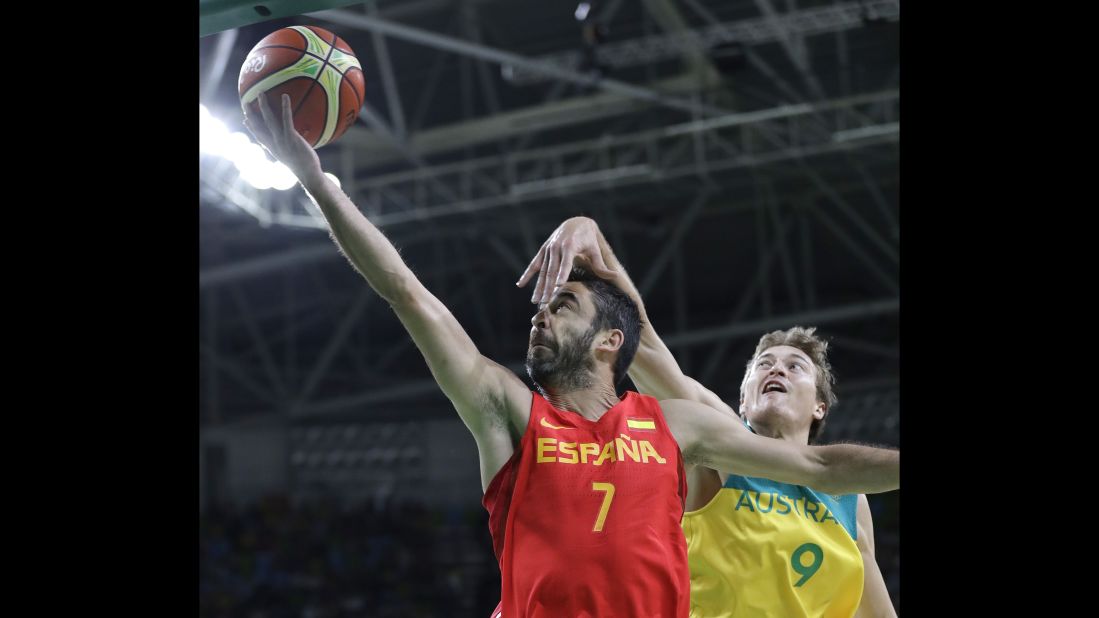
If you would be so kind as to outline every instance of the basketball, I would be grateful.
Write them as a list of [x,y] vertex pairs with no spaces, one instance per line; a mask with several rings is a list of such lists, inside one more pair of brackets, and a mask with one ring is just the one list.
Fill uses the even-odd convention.
[[339,138],[353,124],[364,101],[365,81],[361,65],[354,53],[344,40],[327,30],[313,26],[292,26],[275,31],[258,42],[243,62],[238,81],[238,90],[242,106],[246,108],[248,114],[261,117],[258,96],[265,92],[272,112],[281,114],[281,95],[289,94],[295,128],[313,148],[319,148]]

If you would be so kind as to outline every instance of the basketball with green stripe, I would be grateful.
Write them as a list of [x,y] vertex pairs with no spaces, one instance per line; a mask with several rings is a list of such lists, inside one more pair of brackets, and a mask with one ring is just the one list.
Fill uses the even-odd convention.
[[364,101],[365,83],[362,67],[355,54],[344,40],[327,30],[312,26],[295,26],[281,29],[265,37],[251,50],[242,66],[238,81],[238,89],[242,105],[249,114],[260,115],[258,96],[265,92],[272,111],[279,113],[281,94],[288,94],[291,101],[295,128],[316,149],[339,138],[354,122]]

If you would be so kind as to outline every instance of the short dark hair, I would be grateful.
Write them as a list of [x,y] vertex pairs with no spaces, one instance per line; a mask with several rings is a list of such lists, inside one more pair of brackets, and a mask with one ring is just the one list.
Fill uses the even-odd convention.
[[616,386],[627,374],[630,365],[636,353],[640,339],[640,314],[636,303],[621,289],[588,271],[575,267],[570,274],[568,281],[583,283],[591,293],[596,312],[588,333],[593,333],[605,329],[617,329],[623,332],[624,341],[618,352],[613,369],[613,382]]

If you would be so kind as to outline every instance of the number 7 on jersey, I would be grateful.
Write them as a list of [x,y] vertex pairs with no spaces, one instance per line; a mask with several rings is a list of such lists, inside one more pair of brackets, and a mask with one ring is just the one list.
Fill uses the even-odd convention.
[[609,483],[593,482],[593,490],[605,492],[599,512],[593,528],[593,532],[602,532],[604,523],[615,494],[615,488],[613,484]]

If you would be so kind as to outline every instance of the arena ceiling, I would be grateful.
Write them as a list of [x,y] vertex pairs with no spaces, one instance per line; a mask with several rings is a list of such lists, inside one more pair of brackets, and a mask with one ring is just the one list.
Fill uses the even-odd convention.
[[[522,0],[414,0],[345,5],[341,2],[267,3],[268,17],[257,14],[254,3],[200,2],[199,100],[231,130],[243,130],[235,80],[246,54],[261,37],[282,26],[313,23],[345,38],[364,64],[367,103],[349,134],[319,151],[324,166],[392,240],[427,286],[452,310],[484,353],[520,373],[532,308],[529,291],[512,285],[544,239],[562,219],[583,213],[596,219],[646,296],[650,316],[689,374],[734,402],[744,364],[764,330],[814,324],[832,340],[842,410],[824,436],[897,442],[899,366],[899,1],[663,0],[593,2],[584,21],[576,19],[578,4]],[[220,159],[199,155],[200,426],[213,426],[279,414],[300,423],[340,420],[452,418],[454,414],[395,316],[342,258],[301,190],[255,190]]]

